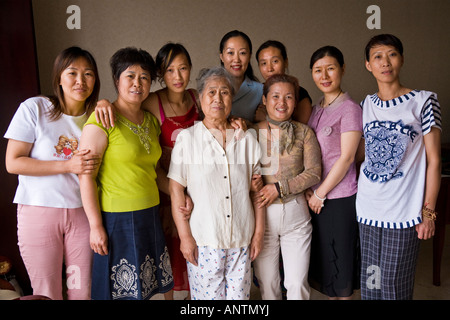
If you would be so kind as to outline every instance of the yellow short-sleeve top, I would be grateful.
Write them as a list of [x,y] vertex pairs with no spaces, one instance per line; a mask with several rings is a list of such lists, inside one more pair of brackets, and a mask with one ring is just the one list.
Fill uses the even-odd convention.
[[159,194],[156,179],[157,175],[155,170],[157,163],[161,156],[161,148],[159,143],[160,127],[158,121],[152,114],[145,112],[144,120],[141,125],[137,125],[117,113],[114,127],[107,129],[96,121],[94,112],[90,117],[85,125],[92,124],[97,125],[106,133],[108,140],[108,145],[104,153],[97,177],[98,191],[101,210],[107,212],[121,212],[142,210],[159,204]]

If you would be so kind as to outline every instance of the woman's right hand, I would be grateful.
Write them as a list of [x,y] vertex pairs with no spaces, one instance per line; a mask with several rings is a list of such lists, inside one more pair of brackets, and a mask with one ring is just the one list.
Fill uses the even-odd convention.
[[180,239],[180,250],[186,260],[196,266],[198,266],[198,250],[195,239],[191,236],[185,239]]
[[183,215],[183,219],[185,220],[189,220],[190,219],[194,204],[190,196],[189,195],[185,195],[185,206],[183,206],[179,207],[179,212]]
[[90,174],[94,172],[99,166],[101,162],[99,155],[90,154],[90,150],[80,150],[75,154],[73,155],[71,159],[66,162],[68,166],[67,172],[75,174]]
[[98,226],[100,227],[94,227],[96,228],[91,227],[90,238],[90,245],[92,250],[96,253],[102,255],[107,255],[108,253],[108,237],[106,231],[103,226]]
[[264,183],[261,175],[259,174],[254,174],[252,175],[251,186],[250,191],[257,192],[261,190],[264,185]]
[[114,115],[114,107],[108,100],[104,99],[98,101],[96,106],[95,109],[95,116],[97,123],[100,123],[107,129],[111,128],[109,127],[114,127],[115,116]]

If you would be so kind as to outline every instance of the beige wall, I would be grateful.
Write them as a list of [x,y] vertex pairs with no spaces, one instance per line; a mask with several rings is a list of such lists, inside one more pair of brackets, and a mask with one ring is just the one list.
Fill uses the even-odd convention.
[[[145,49],[155,56],[159,48],[169,41],[180,42],[186,46],[193,61],[193,71],[191,75],[191,86],[195,88],[195,78],[200,68],[219,64],[218,49],[220,38],[229,30],[238,29],[248,34],[252,40],[255,53],[260,44],[269,39],[281,40],[286,46],[290,63],[289,73],[298,77],[315,101],[320,95],[310,77],[309,58],[316,49],[324,45],[335,45],[344,52],[347,68],[343,86],[359,103],[366,95],[376,91],[376,84],[371,75],[365,70],[363,52],[365,44],[371,36],[380,33],[393,33],[401,39],[405,48],[405,64],[402,71],[402,83],[410,88],[425,89],[436,92],[440,101],[443,117],[443,142],[450,142],[450,113],[447,107],[450,102],[450,90],[446,89],[450,68],[450,21],[450,1],[445,0],[246,0],[80,0],[33,0],[38,59],[42,92],[47,93],[51,92],[50,82],[51,67],[56,54],[70,45],[78,45],[90,51],[96,57],[102,82],[100,98],[115,99],[108,62],[112,54],[118,49],[125,46],[134,46]],[[372,3],[381,8],[381,30],[369,30],[365,24],[370,15],[365,12]],[[66,13],[68,5],[78,5],[81,10],[81,30],[69,30],[65,24],[71,14]],[[254,57],[252,61],[257,76],[261,78]],[[159,88],[156,83],[153,89]]]

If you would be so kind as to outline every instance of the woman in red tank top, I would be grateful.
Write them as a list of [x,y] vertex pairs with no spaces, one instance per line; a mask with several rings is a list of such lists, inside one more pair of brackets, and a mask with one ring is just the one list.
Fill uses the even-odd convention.
[[[199,119],[199,110],[197,102],[197,91],[193,89],[186,89],[190,81],[191,60],[188,51],[180,44],[168,43],[159,50],[156,60],[159,81],[164,88],[150,94],[148,103],[149,111],[157,117],[161,126],[160,143],[163,151],[159,164],[166,174],[169,168],[171,152],[175,142],[177,134],[182,130],[191,126]],[[180,250],[180,242],[176,228],[172,218],[171,205],[168,189],[168,180],[165,175],[163,181],[160,186],[160,213],[170,257],[174,280],[174,291],[180,291],[189,290],[186,266],[186,262]],[[165,294],[165,299],[173,299],[173,291]]]

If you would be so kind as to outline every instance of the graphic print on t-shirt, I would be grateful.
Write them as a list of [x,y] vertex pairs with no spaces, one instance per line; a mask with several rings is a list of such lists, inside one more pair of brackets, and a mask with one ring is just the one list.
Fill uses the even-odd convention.
[[70,159],[74,154],[78,153],[78,139],[74,137],[69,138],[65,135],[61,135],[57,143],[54,147],[55,148],[55,152],[54,156],[59,158]]
[[364,130],[364,135],[366,147],[366,162],[363,171],[366,177],[372,182],[378,182],[383,183],[393,179],[399,178],[403,176],[400,166],[408,144],[408,140],[414,141],[414,139],[418,134],[411,125],[406,125],[400,120],[396,122],[388,121],[373,121],[365,125]]

